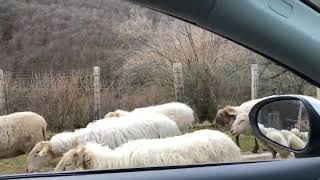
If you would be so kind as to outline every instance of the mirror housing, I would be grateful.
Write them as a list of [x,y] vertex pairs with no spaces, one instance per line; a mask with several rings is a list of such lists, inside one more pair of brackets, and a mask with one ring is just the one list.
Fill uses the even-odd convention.
[[[277,96],[272,96],[261,101],[254,106],[251,110],[249,114],[250,124],[252,129],[252,133],[259,139],[267,143],[275,146],[289,151],[295,153],[296,158],[311,157],[320,156],[320,101],[312,97],[299,95],[281,95]],[[300,149],[296,149],[285,146],[278,143],[268,138],[265,134],[261,132],[260,127],[261,129],[261,120],[262,116],[261,115],[262,111],[266,111],[267,107],[271,107],[275,108],[277,106],[271,106],[274,105],[279,104],[279,102],[287,102],[299,102],[303,105],[305,113],[307,114],[309,122],[308,137],[308,142],[306,142],[305,147]],[[289,107],[285,107],[282,111],[286,111]],[[281,113],[281,109],[277,111],[280,111]]]

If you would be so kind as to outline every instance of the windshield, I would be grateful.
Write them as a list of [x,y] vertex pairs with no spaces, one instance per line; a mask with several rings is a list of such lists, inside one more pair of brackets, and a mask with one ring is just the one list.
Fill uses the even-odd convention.
[[[125,168],[247,161],[252,160],[273,160],[269,148],[261,145],[250,132],[247,115],[255,99],[282,94],[301,94],[320,98],[319,89],[285,69],[275,64],[268,59],[215,34],[179,20],[120,0],[101,1],[57,0],[0,0],[0,111],[1,115],[0,120],[0,174],[9,174],[41,172],[93,170],[98,169],[121,169]],[[287,130],[295,129],[306,131],[308,124],[301,121],[300,115],[283,122],[290,125]],[[279,114],[266,114],[268,124],[276,124]],[[291,159],[295,156],[287,152],[288,156],[284,157],[279,153],[273,158],[282,159]],[[242,120],[238,118],[239,109],[245,113]]]

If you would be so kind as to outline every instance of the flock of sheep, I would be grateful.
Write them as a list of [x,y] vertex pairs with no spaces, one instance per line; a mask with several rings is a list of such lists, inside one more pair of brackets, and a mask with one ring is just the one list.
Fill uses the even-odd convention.
[[[29,153],[27,160],[27,172],[60,171],[119,168],[190,164],[205,163],[235,162],[242,160],[238,140],[235,144],[227,134],[214,130],[200,130],[190,133],[192,127],[194,123],[194,113],[190,107],[182,103],[173,102],[160,105],[141,108],[137,108],[130,112],[119,110],[109,113],[102,119],[90,123],[84,128],[78,129],[72,132],[64,132],[53,136],[50,140],[46,140],[46,129],[47,125],[45,119],[39,115],[32,112],[20,112],[0,117],[0,158],[7,158],[17,156],[24,153]],[[216,125],[230,125],[232,134],[237,136],[244,133],[251,134],[248,114],[253,105],[263,99],[245,102],[239,106],[228,106],[218,111],[215,121]],[[291,131],[285,130],[278,130],[260,125],[263,133],[272,140],[289,147],[298,148],[304,146],[308,137],[297,129]],[[266,148],[275,156],[277,152],[285,159],[290,153],[265,143]]]
[[[239,147],[239,135],[242,134],[253,135],[249,120],[249,113],[252,107],[256,104],[262,100],[270,97],[266,97],[249,101],[243,103],[239,106],[228,106],[218,111],[218,112],[214,121],[216,125],[221,126],[227,125],[231,126],[231,133],[236,136],[236,142]],[[296,150],[300,150],[304,148],[308,140],[308,132],[301,132],[296,128],[291,129],[290,131],[285,129],[279,130],[270,127],[266,128],[263,124],[258,124],[260,131],[268,138],[277,143],[282,145]],[[290,152],[285,150],[260,141],[260,143],[264,145],[265,149],[266,149],[272,153],[272,158],[275,159],[278,152],[281,158],[288,158]],[[257,140],[255,137],[255,146],[252,152],[256,153],[259,149],[259,145]]]

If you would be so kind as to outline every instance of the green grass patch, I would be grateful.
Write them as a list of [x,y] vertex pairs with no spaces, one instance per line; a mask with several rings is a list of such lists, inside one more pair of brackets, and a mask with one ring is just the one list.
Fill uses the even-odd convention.
[[[14,174],[25,173],[26,167],[26,163],[27,155],[23,155],[15,158],[5,159],[0,160],[0,173],[1,175],[8,174]],[[241,150],[245,152],[247,151],[251,151],[253,149],[254,145],[254,140],[253,136],[240,135],[240,142]],[[191,130],[194,131],[202,129],[212,129],[217,130],[216,126],[210,125],[204,126],[198,125],[200,126],[196,126]],[[235,142],[235,137],[230,134],[230,130],[226,128],[222,128],[224,129],[217,129],[229,135]],[[48,132],[47,136],[49,140],[56,133]]]
[[26,163],[27,155],[23,155],[15,158],[5,159],[0,160],[0,173],[1,175],[6,174],[14,174],[25,173],[26,171]]

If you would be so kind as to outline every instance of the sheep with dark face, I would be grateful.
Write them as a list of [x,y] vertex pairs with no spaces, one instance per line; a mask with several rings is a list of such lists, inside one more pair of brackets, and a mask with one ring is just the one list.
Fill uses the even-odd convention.
[[[264,98],[252,100],[245,102],[238,106],[226,106],[225,108],[218,110],[218,111],[215,118],[213,122],[215,123],[218,128],[222,126],[232,126],[232,125],[237,118],[237,116],[243,113],[245,113],[249,114],[250,111],[253,106],[262,100],[267,98],[269,97],[264,97]],[[259,149],[259,145],[256,139],[255,140],[255,145],[253,150],[252,151],[253,153],[257,153]],[[237,135],[236,136],[236,143],[239,147],[240,146],[239,139],[240,134],[239,134]]]
[[[242,113],[238,115],[231,128],[231,132],[233,135],[237,135],[242,134],[252,135],[252,131],[249,120],[249,117],[247,113]],[[283,134],[279,131],[273,128],[266,128],[261,124],[259,124],[259,128],[262,133],[263,134],[268,138],[286,147],[290,147],[287,140]],[[277,153],[279,153],[282,159],[283,158],[287,158],[290,154],[291,153],[287,151],[269,144],[268,144],[261,141],[260,142],[265,145],[266,149],[270,151],[272,154],[272,158],[275,158]]]

